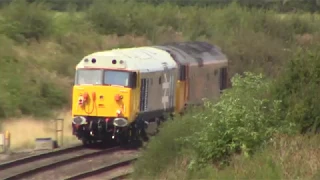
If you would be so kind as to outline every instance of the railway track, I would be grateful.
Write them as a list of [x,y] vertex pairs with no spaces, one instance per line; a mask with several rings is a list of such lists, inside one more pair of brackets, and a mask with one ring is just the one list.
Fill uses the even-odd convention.
[[125,178],[129,176],[133,171],[130,165],[136,160],[137,160],[137,157],[131,157],[133,158],[128,158],[124,160],[114,163],[106,165],[103,165],[97,168],[83,172],[80,173],[69,177],[64,180],[70,180],[89,179],[109,179],[113,180]]
[[[59,179],[67,177],[71,174],[76,174],[84,171],[88,169],[88,162],[92,161],[94,163],[100,163],[100,165],[107,162],[101,162],[101,159],[109,158],[108,162],[112,162],[115,157],[130,152],[119,147],[115,147],[106,149],[91,149],[85,148],[81,146],[72,147],[63,149],[50,152],[27,157],[12,161],[0,164],[0,179],[5,179],[9,180],[18,179]],[[100,156],[102,155],[111,155],[109,156]],[[60,175],[65,177],[56,177]],[[66,172],[62,171],[66,170]]]

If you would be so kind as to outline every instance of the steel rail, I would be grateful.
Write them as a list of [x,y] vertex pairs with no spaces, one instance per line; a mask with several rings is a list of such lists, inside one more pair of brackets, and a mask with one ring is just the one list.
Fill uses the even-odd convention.
[[2,171],[15,166],[24,164],[39,160],[40,159],[48,158],[59,155],[64,154],[68,152],[75,151],[83,148],[83,146],[79,144],[79,145],[72,146],[63,148],[55,149],[51,151],[39,154],[28,156],[14,160],[9,161],[1,163],[0,164],[0,171]]
[[55,168],[55,167],[71,163],[75,161],[78,161],[85,158],[99,156],[99,155],[108,154],[114,152],[115,152],[121,149],[120,147],[116,147],[112,148],[99,150],[92,152],[88,152],[84,154],[76,156],[73,156],[59,161],[53,162],[40,166],[35,167],[30,169],[26,169],[25,171],[16,173],[9,176],[4,179],[8,180],[20,179],[23,177],[27,177],[39,172]]
[[124,173],[122,174],[111,178],[110,180],[117,180],[125,178],[131,175],[133,172],[126,172],[128,173]]
[[124,166],[129,165],[133,162],[138,159],[138,157],[135,157],[131,158],[124,160],[111,164],[101,166],[92,170],[88,170],[88,171],[77,174],[67,178],[64,179],[67,180],[77,180],[81,178],[86,178],[91,177],[98,174],[102,173],[106,171],[110,171],[117,168]]

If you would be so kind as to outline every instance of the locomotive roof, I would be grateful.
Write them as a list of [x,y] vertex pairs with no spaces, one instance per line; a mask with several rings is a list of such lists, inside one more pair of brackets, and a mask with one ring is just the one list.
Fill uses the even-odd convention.
[[[173,58],[165,51],[152,47],[138,47],[134,48],[115,49],[106,51],[96,52],[88,55],[83,58],[78,64],[75,68],[105,68],[134,71],[138,70],[143,72],[154,71],[158,71],[163,70],[164,64],[169,68],[176,68],[177,65]],[[116,64],[111,63],[113,60],[117,60]],[[122,61],[122,64],[119,62]]]
[[228,61],[226,56],[222,53],[221,49],[217,46],[209,44],[210,43],[195,41],[197,42],[179,42],[169,43],[161,45],[155,46],[154,47],[165,50],[166,51],[171,54],[171,55],[178,63],[183,64],[197,64],[200,66],[204,64],[211,63],[225,63]]
[[[228,60],[219,47],[205,42],[197,42],[182,42],[168,43],[163,45],[159,45],[146,47],[140,47],[130,48],[116,49],[105,51],[96,52],[88,55],[83,58],[78,64],[75,68],[101,68],[120,69],[132,71],[150,72],[163,70],[164,64],[169,68],[177,68],[177,63],[182,64],[186,64],[202,66],[203,64],[218,63],[226,64]],[[111,62],[115,60],[118,61],[114,64]],[[122,61],[122,64],[119,62]]]

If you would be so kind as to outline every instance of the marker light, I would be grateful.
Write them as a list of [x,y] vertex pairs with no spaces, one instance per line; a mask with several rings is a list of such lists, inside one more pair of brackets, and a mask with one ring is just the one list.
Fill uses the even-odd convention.
[[83,95],[83,100],[86,101],[88,99],[89,95],[86,91]]
[[92,98],[94,102],[96,99],[96,93],[94,92],[92,92]]
[[115,97],[115,101],[118,101],[122,99],[124,97],[122,95],[116,94]]

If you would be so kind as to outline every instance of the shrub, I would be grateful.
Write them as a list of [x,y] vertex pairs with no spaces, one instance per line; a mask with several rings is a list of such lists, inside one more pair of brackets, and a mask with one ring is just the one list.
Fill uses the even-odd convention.
[[28,63],[28,60],[22,59],[12,56],[0,55],[2,62],[0,69],[1,72],[0,77],[2,80],[0,83],[0,88],[1,92],[0,99],[0,118],[6,118],[14,116],[18,116],[23,114],[30,115],[46,116],[51,113],[49,112],[53,109],[59,108],[63,106],[67,103],[67,94],[63,93],[63,87],[57,87],[57,84],[50,77],[50,75],[46,74],[41,71],[35,71],[33,66]]
[[274,91],[276,98],[283,100],[282,109],[282,118],[293,122],[298,124],[300,128],[302,133],[318,130],[319,132],[319,125],[320,108],[318,104],[320,100],[317,94],[320,89],[319,81],[320,73],[320,62],[319,45],[306,49],[302,48],[295,53],[295,58],[290,61],[282,76],[277,82]]
[[218,103],[214,105],[209,102],[205,102],[206,110],[195,117],[199,121],[204,121],[206,126],[191,136],[186,138],[181,138],[185,143],[191,145],[196,152],[197,157],[192,163],[198,162],[197,164],[213,160],[215,162],[223,160],[231,154],[239,152],[249,155],[258,147],[269,140],[274,133],[288,131],[292,128],[293,124],[290,124],[280,118],[280,101],[268,99],[271,88],[271,84],[270,80],[266,79],[261,75],[255,75],[251,73],[245,73],[244,78],[236,74],[232,79],[232,88],[225,91]]
[[26,0],[15,0],[6,7],[2,8],[2,14],[3,18],[0,27],[0,32],[14,39],[19,40],[34,38],[38,40],[42,37],[46,36],[50,34],[52,21],[53,16],[50,14],[50,10],[45,4],[41,3],[27,3]]
[[85,18],[85,13],[83,12],[77,12],[73,6],[70,6],[67,10],[66,12],[56,12],[54,13],[54,17],[52,23],[52,35],[56,38],[60,38],[68,34],[72,33],[76,33],[82,36],[85,36],[85,34],[94,33],[96,33],[95,29],[92,27],[92,23],[90,21],[86,21]]
[[120,3],[115,3],[112,1],[108,1],[108,2],[101,0],[97,0],[91,5],[87,12],[87,16],[88,20],[92,22],[95,28],[99,33],[106,34],[114,34],[123,35],[127,33],[128,33],[128,27],[130,24],[128,25],[128,19],[130,15],[128,17],[127,15],[129,8],[130,8],[134,9],[134,3],[133,5],[132,3],[133,7],[129,7],[127,2],[122,5],[124,6],[120,6]]
[[[147,176],[154,177],[163,170],[169,164],[173,162],[178,158],[187,156],[190,161],[188,167],[192,170],[209,162],[226,162],[232,154],[241,152],[247,156],[251,155],[257,149],[262,145],[268,142],[273,135],[280,132],[295,133],[295,124],[292,124],[280,118],[280,101],[271,99],[271,89],[272,81],[262,76],[261,74],[257,75],[246,72],[243,77],[239,75],[232,77],[232,89],[225,90],[219,102],[215,104],[209,101],[205,100],[205,108],[202,110],[196,110],[183,117],[167,124],[160,130],[160,134],[152,141],[143,156],[136,165],[137,176],[142,174]],[[152,162],[158,162],[153,165]]]

